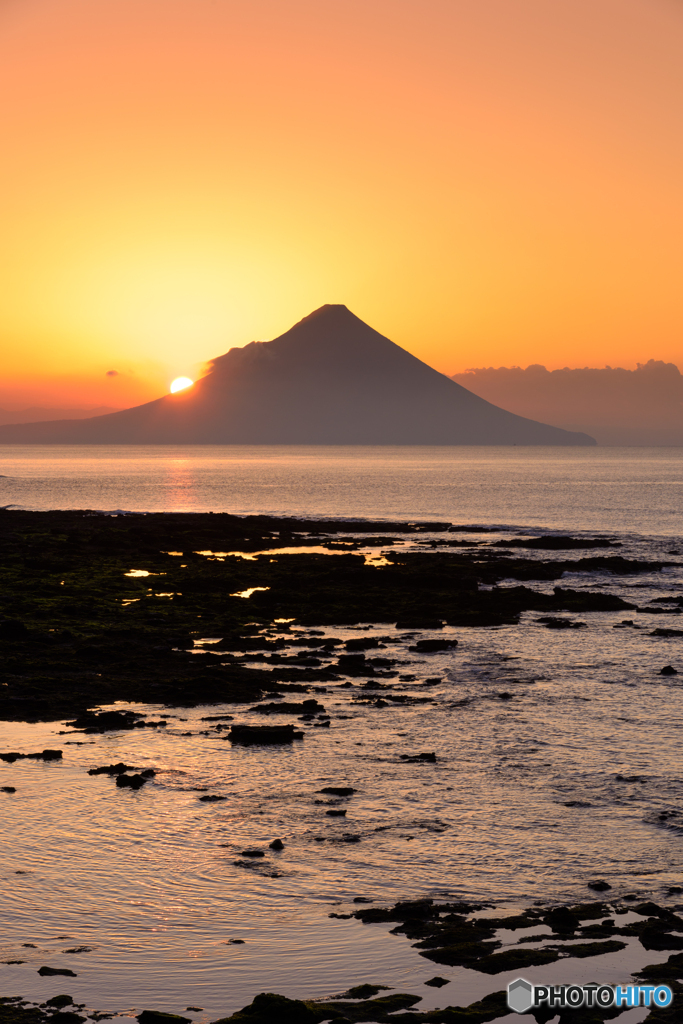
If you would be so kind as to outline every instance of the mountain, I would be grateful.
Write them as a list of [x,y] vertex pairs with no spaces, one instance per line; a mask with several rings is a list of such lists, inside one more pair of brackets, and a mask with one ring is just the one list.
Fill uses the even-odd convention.
[[52,421],[58,419],[79,419],[90,418],[118,411],[116,408],[108,406],[100,406],[87,409],[79,408],[71,409],[35,406],[17,410],[10,410],[0,407],[0,425],[15,423],[32,423],[40,421]]
[[209,373],[191,388],[127,410],[83,420],[67,420],[0,427],[0,443],[180,443],[259,444],[593,445],[595,441],[584,433],[574,433],[517,416],[491,404],[441,374],[365,324],[343,305],[324,305],[273,341],[251,343],[212,360]]

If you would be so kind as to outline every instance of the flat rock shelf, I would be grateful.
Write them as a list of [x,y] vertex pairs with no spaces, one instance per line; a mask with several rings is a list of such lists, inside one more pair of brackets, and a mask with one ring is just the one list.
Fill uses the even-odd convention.
[[[623,1022],[680,1020],[683,943],[683,767],[680,748],[683,584],[680,558],[670,539],[485,527],[467,523],[297,519],[219,514],[117,514],[0,510],[0,765],[4,832],[0,1024],[74,1024],[122,1014],[150,1023],[378,1021],[475,1022],[511,1020],[505,986],[520,975],[535,984],[668,984],[675,990],[671,1008],[624,1010]],[[612,1020],[617,1011],[599,1010],[571,1021]],[[537,1011],[523,1019],[551,1022],[556,1015]]]

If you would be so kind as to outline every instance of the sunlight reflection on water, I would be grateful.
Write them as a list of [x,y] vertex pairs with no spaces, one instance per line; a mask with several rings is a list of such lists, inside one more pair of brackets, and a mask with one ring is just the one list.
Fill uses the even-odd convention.
[[652,534],[683,533],[683,448],[609,448],[249,446],[65,446],[7,445],[0,447],[0,505],[14,504],[33,509],[66,508],[190,511],[225,511],[240,514],[253,514],[412,519],[443,518],[459,522],[514,523],[563,529],[628,530]]

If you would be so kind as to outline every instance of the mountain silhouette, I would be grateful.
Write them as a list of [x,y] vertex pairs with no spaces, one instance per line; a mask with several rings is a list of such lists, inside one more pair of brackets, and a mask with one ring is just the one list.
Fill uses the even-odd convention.
[[188,389],[127,410],[86,419],[0,426],[0,443],[120,444],[129,443],[476,445],[592,445],[596,442],[586,434],[566,431],[515,415],[487,402],[432,368],[365,324],[343,305],[324,305],[271,342],[254,342],[213,359],[208,374]]

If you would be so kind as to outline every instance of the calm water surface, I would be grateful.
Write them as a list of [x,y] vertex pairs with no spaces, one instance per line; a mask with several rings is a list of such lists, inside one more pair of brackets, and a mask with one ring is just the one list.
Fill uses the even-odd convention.
[[[590,898],[589,880],[607,878],[617,899],[628,892],[672,904],[667,889],[683,883],[683,637],[650,637],[653,627],[683,628],[680,615],[627,612],[637,628],[615,629],[625,612],[582,614],[586,629],[550,631],[526,613],[518,626],[445,629],[459,644],[446,654],[418,655],[392,626],[326,629],[330,637],[383,636],[384,656],[398,658],[391,692],[424,698],[424,703],[375,707],[357,677],[349,688],[329,683],[315,694],[331,716],[331,729],[304,724],[305,739],[289,748],[233,747],[207,715],[232,714],[238,721],[263,722],[246,704],[193,709],[137,707],[168,719],[167,729],[84,735],[59,724],[0,723],[0,750],[62,747],[63,763],[0,763],[0,785],[16,786],[16,794],[3,794],[1,991],[41,999],[66,990],[93,1009],[136,1012],[145,1007],[177,1012],[200,1005],[193,1018],[205,1022],[235,1011],[264,989],[299,997],[329,996],[361,981],[384,984],[424,996],[422,1008],[469,1003],[512,979],[432,964],[386,927],[327,917],[353,910],[357,895],[383,903],[416,896],[477,898],[507,908]],[[10,448],[1,450],[2,503],[34,508],[174,509],[413,519],[436,518],[531,529],[607,532],[621,540],[623,556],[663,558],[675,564],[660,572],[623,577],[566,573],[562,585],[618,594],[642,608],[656,597],[683,594],[680,449],[325,449],[96,449]],[[627,950],[589,960],[590,979],[620,982],[641,965],[667,959],[630,941]],[[107,776],[88,776],[87,768],[120,761],[158,769],[154,780],[138,792],[119,790]],[[355,786],[345,819],[326,816],[325,785]],[[581,972],[574,961],[526,970],[530,980],[576,981]],[[435,750],[437,764],[402,764],[400,754]],[[39,978],[42,964],[75,970],[77,978]],[[453,980],[439,992],[423,985],[436,973]],[[228,800],[203,804],[199,786]],[[249,846],[267,851],[258,861],[240,855]],[[678,677],[658,674],[666,663],[678,667]],[[623,1015],[624,1024],[643,1019],[644,1010]],[[267,847],[278,836],[286,845],[280,854]],[[550,593],[553,583],[530,583]]]
[[31,509],[69,508],[122,509],[137,511],[214,511],[331,517],[439,519],[502,525],[516,524],[561,529],[615,530],[668,535],[683,533],[683,448],[614,448],[231,446],[17,446],[0,446],[0,505],[14,504]]

